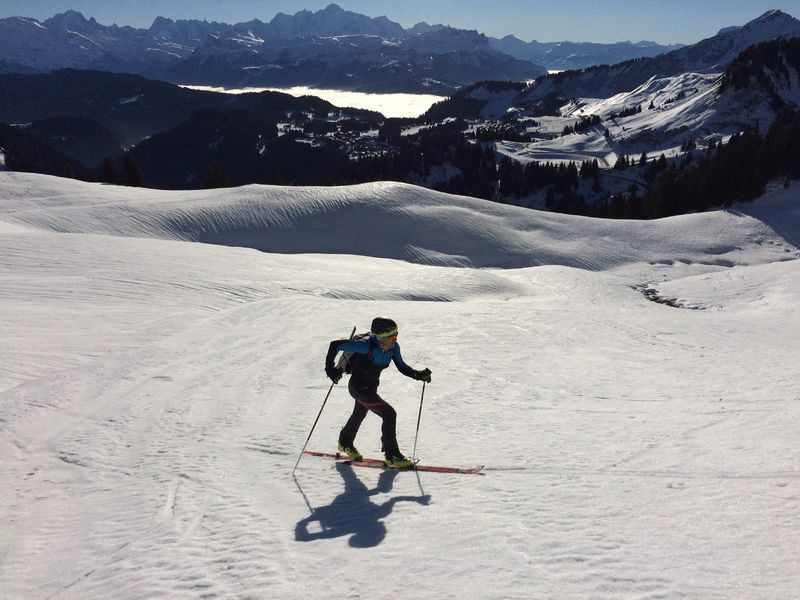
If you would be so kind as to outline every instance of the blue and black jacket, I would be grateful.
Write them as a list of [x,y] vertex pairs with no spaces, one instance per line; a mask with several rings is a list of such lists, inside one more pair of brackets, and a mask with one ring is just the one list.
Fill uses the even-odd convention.
[[377,389],[382,371],[389,366],[390,362],[394,362],[398,370],[408,377],[417,379],[420,373],[407,365],[402,358],[399,342],[390,350],[383,350],[376,336],[370,334],[362,339],[346,339],[334,340],[330,344],[325,363],[326,367],[334,367],[334,360],[338,352],[351,353],[346,370],[351,372],[351,384],[362,390]]

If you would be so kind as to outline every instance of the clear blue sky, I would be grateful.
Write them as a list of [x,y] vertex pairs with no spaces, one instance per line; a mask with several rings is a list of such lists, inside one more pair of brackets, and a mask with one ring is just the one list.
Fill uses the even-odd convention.
[[[449,0],[338,0],[337,4],[344,9],[374,17],[384,15],[407,28],[420,21],[476,30],[494,37],[512,34],[526,41],[584,41],[603,42],[651,40],[660,43],[693,43],[716,34],[723,27],[742,25],[774,7],[800,19],[800,0]],[[116,24],[147,28],[157,15],[175,19],[196,19],[234,23],[256,19],[269,22],[278,12],[292,14],[303,9],[315,11],[330,5],[330,0],[0,0],[0,17],[27,16],[42,20],[71,8],[106,25]]]

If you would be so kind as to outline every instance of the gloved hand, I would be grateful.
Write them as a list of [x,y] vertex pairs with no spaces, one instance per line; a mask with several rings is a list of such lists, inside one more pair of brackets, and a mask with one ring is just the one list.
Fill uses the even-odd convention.
[[343,373],[343,369],[332,366],[326,366],[325,369],[326,374],[334,383],[338,383],[342,377]]
[[431,376],[432,374],[430,369],[426,368],[423,370],[417,371],[416,375],[416,379],[422,381],[426,383],[431,383]]

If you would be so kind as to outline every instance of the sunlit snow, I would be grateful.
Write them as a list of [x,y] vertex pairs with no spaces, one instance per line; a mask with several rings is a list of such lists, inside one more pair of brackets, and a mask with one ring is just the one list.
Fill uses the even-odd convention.
[[[791,598],[800,586],[800,395],[796,381],[800,331],[800,216],[796,187],[777,186],[755,204],[649,222],[608,221],[538,212],[388,182],[337,188],[246,187],[223,190],[171,192],[118,187],[5,171],[0,172],[0,554],[0,595],[4,598],[701,598]],[[403,354],[409,365],[434,372],[420,408],[421,385],[391,369],[384,374],[380,393],[397,408],[400,448],[410,454],[421,409],[417,454],[425,464],[487,467],[480,476],[446,475],[353,468],[320,458],[303,458],[293,479],[290,474],[330,385],[322,368],[328,342],[380,315],[398,320]],[[308,446],[330,451],[353,404],[342,383],[333,389]],[[379,456],[379,419],[368,415],[356,442],[366,455]]]

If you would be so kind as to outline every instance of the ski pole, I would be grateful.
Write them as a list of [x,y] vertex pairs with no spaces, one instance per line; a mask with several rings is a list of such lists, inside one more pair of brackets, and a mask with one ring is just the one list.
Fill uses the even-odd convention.
[[416,452],[417,440],[419,431],[421,416],[423,402],[426,383],[427,382],[423,382],[423,384],[420,402],[420,406],[418,415],[418,419],[416,429],[414,445],[412,455],[412,460],[416,461]]
[[305,451],[309,441],[318,422],[323,410],[326,403],[331,393],[335,383],[332,383],[327,393],[317,416],[311,429],[295,464],[291,474],[294,476],[295,471]]
[[[309,441],[317,424],[328,399],[336,382],[333,382],[330,387],[327,393],[317,416],[306,440],[304,445],[291,473],[294,476],[295,471],[305,451]],[[352,339],[356,330],[355,325],[348,339]],[[340,359],[339,364],[341,364],[342,359]]]

